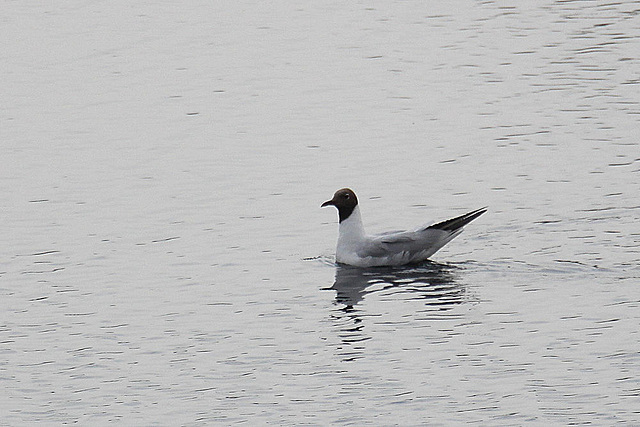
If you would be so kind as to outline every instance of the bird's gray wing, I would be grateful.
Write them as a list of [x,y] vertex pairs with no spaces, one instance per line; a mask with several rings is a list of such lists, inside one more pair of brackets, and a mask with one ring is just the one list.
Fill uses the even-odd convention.
[[391,257],[410,262],[421,261],[429,257],[462,232],[464,226],[487,211],[485,207],[454,218],[412,231],[386,233],[373,237],[357,251],[359,257]]
[[435,229],[422,229],[417,231],[409,231],[381,234],[383,235],[373,236],[369,243],[361,248],[357,255],[365,257],[369,256],[376,257],[381,257],[404,253],[410,258],[415,254],[430,250],[435,247],[440,248],[439,243],[451,233],[446,231]]

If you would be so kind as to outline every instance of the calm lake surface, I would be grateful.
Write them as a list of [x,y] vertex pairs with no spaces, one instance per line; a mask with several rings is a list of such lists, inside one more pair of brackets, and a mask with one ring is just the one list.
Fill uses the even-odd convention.
[[[44,4],[4,2],[2,24],[0,134],[3,243],[0,249],[0,424],[159,425],[640,425],[640,5],[635,1],[453,2],[245,2],[89,2],[82,0]],[[357,191],[366,228],[371,232],[409,228],[489,205],[489,210],[426,264],[405,268],[360,270],[334,264],[338,214],[319,205],[345,185]]]

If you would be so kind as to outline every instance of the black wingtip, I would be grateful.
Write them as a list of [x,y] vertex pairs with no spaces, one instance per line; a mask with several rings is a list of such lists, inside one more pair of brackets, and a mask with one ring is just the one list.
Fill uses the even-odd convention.
[[429,229],[438,229],[453,232],[463,227],[486,212],[489,207],[484,207],[454,218],[426,227]]

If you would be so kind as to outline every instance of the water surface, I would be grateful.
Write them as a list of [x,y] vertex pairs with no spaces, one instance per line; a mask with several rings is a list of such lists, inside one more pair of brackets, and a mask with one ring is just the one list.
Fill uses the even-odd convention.
[[[329,2],[298,6],[241,2],[172,4],[68,1],[53,7],[16,2],[4,4],[0,127],[3,158],[0,179],[4,244],[0,248],[0,412],[6,425],[126,422],[149,425],[247,424],[324,425],[497,425],[640,424],[639,333],[640,280],[639,9],[636,2],[541,2],[507,6],[491,2],[448,3],[396,2],[376,5]],[[338,215],[318,206],[344,185],[358,191],[365,225],[372,232],[418,226],[488,205],[490,210],[426,264],[403,269],[354,269],[333,264]]]

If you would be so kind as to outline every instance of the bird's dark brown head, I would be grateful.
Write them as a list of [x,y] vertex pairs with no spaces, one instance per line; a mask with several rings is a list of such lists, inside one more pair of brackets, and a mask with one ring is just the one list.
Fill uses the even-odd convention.
[[324,202],[321,207],[332,205],[338,209],[339,217],[339,221],[341,222],[347,219],[351,214],[355,208],[359,204],[355,193],[351,189],[347,188],[344,188],[337,191],[336,192],[331,200]]

